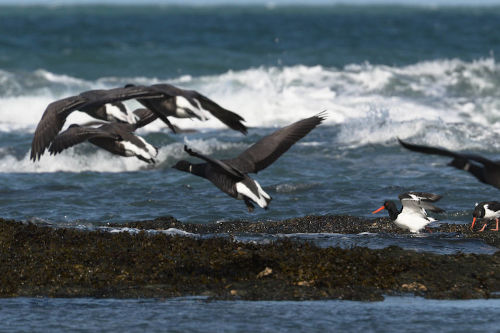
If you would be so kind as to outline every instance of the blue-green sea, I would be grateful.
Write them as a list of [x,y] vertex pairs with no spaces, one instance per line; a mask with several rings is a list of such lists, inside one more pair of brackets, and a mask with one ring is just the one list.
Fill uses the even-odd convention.
[[[49,6],[0,6],[0,217],[66,227],[92,228],[98,223],[136,221],[171,215],[184,222],[207,223],[239,219],[267,221],[314,214],[341,214],[367,217],[387,199],[397,199],[398,194],[408,191],[434,192],[443,196],[438,205],[447,212],[433,216],[443,223],[470,223],[475,202],[498,200],[499,190],[481,183],[467,173],[446,166],[450,159],[406,151],[397,144],[397,137],[413,142],[500,159],[500,65],[496,59],[500,53],[500,7],[298,6],[119,6]],[[249,131],[247,136],[228,129],[215,119],[205,121],[172,119],[177,126],[197,132],[174,135],[158,120],[137,132],[159,149],[158,163],[152,167],[137,159],[114,156],[87,143],[67,150],[56,156],[45,154],[37,164],[28,160],[33,132],[48,103],[86,90],[114,88],[130,83],[146,85],[165,82],[198,91],[245,118]],[[274,163],[254,177],[273,198],[268,210],[257,209],[249,214],[243,202],[230,198],[207,181],[170,168],[180,159],[189,158],[183,150],[184,144],[215,158],[232,158],[264,136],[285,125],[326,110],[328,119]],[[348,236],[347,246],[381,247],[390,245],[445,254],[459,252],[492,253],[492,248],[479,241],[450,241],[451,235],[425,237],[378,235],[370,236]],[[251,331],[260,327],[246,326],[215,327],[212,331]],[[91,119],[76,111],[69,116],[65,126]],[[457,313],[457,323],[471,319],[470,311]],[[20,299],[17,306],[28,312],[31,300]],[[102,301],[82,300],[84,306],[102,307]],[[49,330],[56,326],[26,326],[24,330]],[[497,303],[490,309],[487,302],[483,313],[499,312]],[[141,305],[126,302],[121,305],[132,311]],[[65,307],[64,302],[47,300],[53,307]],[[449,324],[445,322],[433,327],[445,331]],[[132,110],[139,105],[131,100],[126,106]],[[0,301],[2,311],[13,301]],[[312,309],[330,305],[312,302]],[[302,323],[295,327],[279,328],[306,330]],[[357,329],[350,326],[337,327],[348,331]],[[377,324],[378,315],[369,318]],[[93,325],[81,329],[94,331]],[[434,318],[442,317],[437,309]],[[315,240],[324,242],[324,235]]]
[[87,332],[244,332],[391,332],[420,332],[424,331],[441,332],[498,332],[498,314],[500,310],[500,300],[468,300],[462,301],[430,300],[414,297],[388,297],[382,302],[359,302],[334,300],[320,301],[210,301],[203,297],[188,297],[169,299],[58,299],[24,298],[8,299],[0,302],[0,318],[5,332],[66,332],[70,331]]

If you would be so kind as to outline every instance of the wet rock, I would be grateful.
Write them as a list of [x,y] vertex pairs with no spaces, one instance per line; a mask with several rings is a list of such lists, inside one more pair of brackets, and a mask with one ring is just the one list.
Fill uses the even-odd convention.
[[[314,216],[314,215],[289,219],[281,221],[260,221],[256,222],[242,221],[231,221],[219,223],[198,224],[186,223],[181,222],[171,216],[163,217],[148,221],[132,222],[121,224],[108,224],[111,226],[120,227],[128,227],[142,229],[151,229],[164,230],[170,228],[174,228],[197,234],[215,234],[222,233],[226,234],[251,233],[281,234],[300,233],[333,233],[356,234],[364,232],[399,234],[406,234],[408,232],[398,227],[388,218],[365,219],[359,217],[336,215]],[[479,228],[473,231],[470,230],[470,224],[455,224],[439,223],[434,227],[430,228],[430,232],[437,232],[456,233],[467,238],[472,238],[481,239],[488,244],[500,248],[500,232],[492,231],[488,229],[483,232],[478,232]]]
[[270,275],[272,274],[272,269],[268,267],[266,267],[266,268],[257,274],[257,278],[259,279]]
[[[136,234],[56,228],[0,219],[0,297],[31,296],[72,297],[165,297],[203,295],[218,299],[283,300],[324,299],[381,300],[384,294],[412,293],[431,298],[449,298],[458,299],[494,297],[500,290],[500,251],[493,255],[460,254],[441,255],[409,251],[393,246],[379,250],[355,247],[351,249],[331,248],[320,248],[306,242],[295,242],[287,239],[261,245],[234,242],[229,238],[197,238],[140,232]],[[290,220],[263,223],[238,221],[206,225],[185,224],[172,218],[164,218],[143,222],[134,222],[130,227],[167,229],[172,227],[196,233],[276,232],[345,232],[354,233],[368,231],[401,232],[385,219],[367,220],[353,217],[333,216],[309,216]],[[433,229],[451,232],[460,232],[467,237],[490,237],[494,243],[499,236],[490,232],[480,235],[470,232],[465,225],[442,225]]]
[[419,291],[423,292],[427,291],[427,287],[424,285],[420,283],[416,282],[413,282],[408,284],[406,283],[401,286],[401,289],[414,292]]

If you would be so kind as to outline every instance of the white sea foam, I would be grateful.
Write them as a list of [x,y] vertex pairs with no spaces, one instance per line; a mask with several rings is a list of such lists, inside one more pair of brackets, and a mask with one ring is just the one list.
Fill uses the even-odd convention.
[[54,156],[45,153],[38,162],[34,163],[29,159],[29,152],[21,160],[11,155],[7,155],[0,159],[0,172],[13,173],[25,173],[63,172],[82,172],[86,171],[107,172],[115,172],[134,171],[149,167],[146,164],[134,157],[123,158],[112,154],[102,150],[98,150],[83,155],[76,153],[74,147]]
[[197,234],[191,233],[180,229],[174,228],[169,228],[164,230],[148,229],[142,229],[125,227],[119,228],[101,227],[100,230],[107,231],[111,233],[121,233],[126,232],[132,234],[136,234],[142,232],[149,234],[164,234],[172,236],[183,236],[187,237],[188,236],[192,237],[197,236]]
[[[186,137],[183,142],[175,142],[159,148],[158,154],[156,158],[157,162],[157,166],[149,165],[135,157],[123,157],[112,154],[99,148],[92,148],[86,147],[85,152],[75,147],[65,150],[61,153],[56,155],[51,155],[46,152],[35,164],[31,161],[28,152],[20,159],[8,154],[8,150],[0,148],[0,168],[0,172],[5,173],[39,173],[62,172],[83,172],[87,171],[102,172],[121,172],[136,171],[149,168],[160,167],[165,163],[170,166],[180,159],[189,158],[188,154],[184,150],[184,143],[195,150],[209,155],[219,151],[224,151],[233,148],[243,148],[247,146],[240,143],[227,143],[216,139],[202,140],[190,140]],[[88,142],[82,145],[90,145]]]
[[320,185],[320,183],[296,183],[298,184],[290,183],[282,183],[284,184],[279,184],[275,186],[275,189],[277,193],[292,193],[302,191],[306,191],[312,188],[316,187]]
[[[427,61],[400,67],[365,63],[348,65],[343,68],[308,67],[300,65],[289,67],[253,68],[240,71],[231,71],[218,75],[194,77],[188,75],[171,79],[139,77],[135,78],[101,78],[95,81],[89,81],[64,75],[59,75],[43,70],[38,70],[29,75],[22,76],[0,70],[0,82],[5,83],[0,90],[0,131],[6,132],[23,130],[33,132],[46,106],[53,101],[85,90],[116,87],[126,83],[147,84],[169,82],[184,88],[197,90],[226,108],[235,111],[246,119],[246,124],[251,127],[267,127],[282,126],[325,110],[329,111],[325,125],[340,125],[339,143],[353,147],[368,144],[393,142],[396,135],[402,138],[419,137],[422,142],[439,144],[451,149],[473,149],[486,142],[500,149],[496,132],[500,134],[500,66],[491,57],[470,62],[454,59]],[[213,117],[205,122],[187,119],[171,119],[182,128],[225,128],[223,124]],[[66,123],[85,121],[90,118],[75,111]],[[156,121],[141,131],[157,131],[166,127],[161,121]],[[132,110],[140,105],[136,102],[126,104]]]

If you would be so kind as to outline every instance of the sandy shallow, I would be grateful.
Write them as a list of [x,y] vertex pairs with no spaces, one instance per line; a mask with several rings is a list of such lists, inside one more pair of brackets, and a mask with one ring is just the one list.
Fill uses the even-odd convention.
[[[274,300],[332,299],[382,300],[384,295],[413,294],[436,299],[500,298],[500,251],[492,255],[464,254],[442,255],[405,250],[394,246],[379,250],[356,247],[351,249],[331,248],[320,248],[310,243],[284,239],[267,244],[236,242],[229,237],[210,237],[206,238],[145,233],[90,231],[68,228],[56,228],[0,219],[0,297],[33,296],[66,297],[168,297],[194,295],[208,296],[215,299]],[[152,220],[116,225],[134,228],[163,230],[173,228],[199,234],[236,233],[244,232],[261,233],[349,233],[374,232],[403,233],[385,218],[370,220],[348,216],[307,216],[281,221],[252,222],[238,221],[202,225],[183,223],[171,217],[163,217]],[[499,248],[500,232],[471,232],[468,225],[443,224],[432,228],[433,232],[460,232],[463,237],[480,238],[489,244]]]

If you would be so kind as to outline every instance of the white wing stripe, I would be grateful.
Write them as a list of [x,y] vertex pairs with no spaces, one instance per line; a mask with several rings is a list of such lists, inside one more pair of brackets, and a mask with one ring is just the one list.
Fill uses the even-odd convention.
[[236,183],[236,189],[238,193],[247,197],[256,203],[262,208],[268,207],[267,206],[267,204],[266,197],[269,201],[270,197],[270,196],[262,190],[261,186],[255,181],[255,183],[257,186],[259,194],[258,196],[253,193],[246,185],[241,182]]

